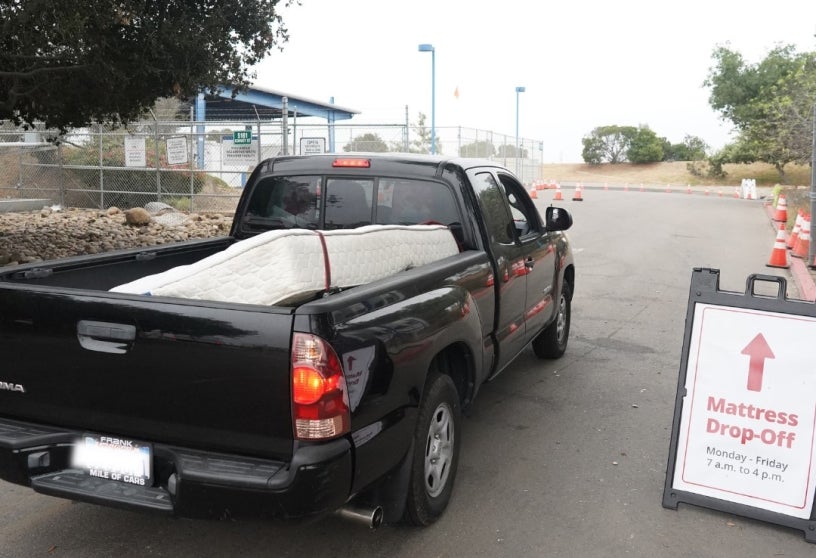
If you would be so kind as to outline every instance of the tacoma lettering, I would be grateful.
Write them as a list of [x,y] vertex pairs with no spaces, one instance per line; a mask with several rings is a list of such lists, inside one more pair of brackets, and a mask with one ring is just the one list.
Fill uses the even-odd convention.
[[0,390],[2,390],[14,392],[25,393],[26,391],[22,384],[18,384],[2,381],[0,381]]

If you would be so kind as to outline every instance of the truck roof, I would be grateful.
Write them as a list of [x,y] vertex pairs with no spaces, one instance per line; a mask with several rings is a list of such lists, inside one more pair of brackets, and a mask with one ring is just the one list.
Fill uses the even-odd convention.
[[[485,159],[402,153],[333,153],[329,154],[294,156],[283,156],[266,159],[259,164],[261,172],[292,173],[339,172],[348,171],[353,172],[363,170],[380,175],[395,174],[401,176],[410,175],[428,177],[437,175],[442,168],[452,166],[465,170],[475,167],[495,167],[510,172],[507,168],[496,162]],[[368,161],[368,166],[358,166],[359,161]],[[352,161],[353,163],[346,166],[338,161]]]

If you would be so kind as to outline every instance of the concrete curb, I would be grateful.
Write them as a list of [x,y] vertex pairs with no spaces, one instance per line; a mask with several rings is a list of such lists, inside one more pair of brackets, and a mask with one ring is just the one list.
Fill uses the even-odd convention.
[[10,212],[29,211],[41,209],[44,206],[53,205],[50,199],[4,199],[0,201],[0,213],[5,212]]
[[[816,301],[816,283],[811,272],[808,267],[806,262],[800,258],[790,258],[790,271],[802,299],[811,302]],[[778,224],[772,219],[775,211],[771,205],[766,204],[765,207],[771,225],[774,231],[778,230]]]

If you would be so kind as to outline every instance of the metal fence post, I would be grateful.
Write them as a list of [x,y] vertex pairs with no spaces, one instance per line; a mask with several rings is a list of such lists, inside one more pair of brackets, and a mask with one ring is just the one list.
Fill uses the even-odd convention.
[[189,155],[190,188],[190,212],[194,211],[195,202],[194,173],[193,146],[197,139],[194,132],[194,107],[190,106],[190,132]]
[[288,97],[282,97],[282,113],[281,122],[282,140],[282,144],[283,156],[288,155]]
[[161,187],[160,164],[159,135],[159,131],[158,120],[154,112],[150,108],[150,113],[154,120],[154,149],[156,169],[156,182],[157,200],[162,201]]
[[105,209],[104,198],[104,182],[103,139],[102,126],[100,123],[98,126],[99,140],[99,177],[100,199],[100,209]]
[[57,143],[57,153],[59,168],[59,173],[60,178],[59,180],[60,204],[61,208],[65,206],[65,184],[63,164],[62,147],[62,143]]

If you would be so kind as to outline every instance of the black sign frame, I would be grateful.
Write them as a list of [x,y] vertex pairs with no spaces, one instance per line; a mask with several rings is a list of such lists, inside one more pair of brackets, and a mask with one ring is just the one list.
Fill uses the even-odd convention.
[[[816,318],[816,303],[786,298],[787,282],[784,277],[758,274],[752,274],[747,278],[745,293],[721,291],[719,287],[720,270],[707,268],[693,268],[687,311],[669,452],[662,503],[663,507],[676,510],[680,503],[690,504],[803,531],[807,542],[816,543],[816,499],[811,509],[809,519],[798,518],[764,509],[673,488],[684,398],[686,394],[686,379],[696,306],[700,304],[772,312]],[[756,282],[776,283],[777,293],[775,297],[756,294]]]

